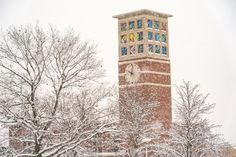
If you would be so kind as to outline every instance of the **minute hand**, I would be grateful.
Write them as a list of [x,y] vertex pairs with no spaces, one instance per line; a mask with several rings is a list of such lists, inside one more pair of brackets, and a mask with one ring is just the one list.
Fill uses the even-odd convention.
[[131,64],[131,71],[133,75],[133,64]]

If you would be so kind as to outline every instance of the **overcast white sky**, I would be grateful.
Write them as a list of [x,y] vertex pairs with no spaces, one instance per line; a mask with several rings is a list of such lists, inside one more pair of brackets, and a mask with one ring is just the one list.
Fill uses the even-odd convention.
[[169,19],[170,57],[171,61],[172,85],[181,83],[182,79],[188,80],[195,84],[201,84],[201,90],[205,93],[211,93],[209,101],[216,103],[215,112],[210,116],[214,123],[222,125],[220,132],[223,133],[226,140],[236,144],[236,64],[236,0],[137,0],[42,0],[0,0],[0,26],[4,31],[9,25],[30,24],[35,24],[37,20],[42,26],[50,23],[61,29],[69,26],[80,32],[82,40],[90,40],[94,43],[98,44],[98,50],[103,60],[106,71],[107,80],[112,83],[116,83],[118,76],[118,49],[117,20],[112,18],[113,15],[141,9],[146,9],[173,14],[174,16]]

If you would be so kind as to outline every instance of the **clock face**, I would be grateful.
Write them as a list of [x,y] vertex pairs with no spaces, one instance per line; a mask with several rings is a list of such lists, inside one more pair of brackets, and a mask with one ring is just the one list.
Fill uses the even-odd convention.
[[140,74],[140,70],[139,66],[133,63],[132,63],[128,65],[127,66],[125,70],[125,78],[128,83],[132,84],[137,82],[139,78]]

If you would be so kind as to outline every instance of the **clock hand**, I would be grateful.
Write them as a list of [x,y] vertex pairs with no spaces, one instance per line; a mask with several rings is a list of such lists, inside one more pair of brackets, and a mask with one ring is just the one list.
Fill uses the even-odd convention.
[[133,74],[133,64],[131,64],[131,70]]
[[131,71],[127,71],[132,75],[133,75],[133,72]]

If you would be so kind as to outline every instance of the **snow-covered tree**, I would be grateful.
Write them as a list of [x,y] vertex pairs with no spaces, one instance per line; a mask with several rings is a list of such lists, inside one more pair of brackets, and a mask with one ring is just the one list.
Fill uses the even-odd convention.
[[69,152],[79,154],[87,151],[91,139],[99,133],[106,132],[106,128],[110,125],[110,121],[101,121],[104,115],[97,110],[97,105],[103,102],[103,99],[109,96],[109,92],[105,91],[102,87],[97,88],[93,88],[102,74],[101,63],[97,58],[96,47],[88,42],[81,42],[79,37],[72,29],[68,30],[63,34],[52,27],[48,30],[42,29],[39,25],[31,26],[11,27],[1,34],[0,43],[0,122],[9,127],[10,133],[10,147],[14,156],[18,157],[23,156],[46,157],[59,156]]
[[188,82],[183,82],[183,84],[177,87],[177,98],[175,101],[176,113],[175,111],[176,117],[176,121],[172,125],[169,135],[169,155],[177,157],[197,157],[222,156],[222,152],[226,143],[224,142],[219,134],[215,134],[213,131],[216,126],[211,124],[207,118],[207,114],[211,112],[215,105],[207,102],[208,94],[204,95],[200,93],[198,85],[193,86]]
[[124,156],[133,157],[138,157],[147,155],[149,156],[154,155],[161,154],[162,146],[162,127],[156,118],[155,111],[159,104],[157,101],[153,101],[151,94],[149,98],[143,96],[141,92],[139,87],[135,86],[130,88],[120,89],[119,102],[120,117],[119,130],[120,131],[116,139],[116,144],[120,151]]

